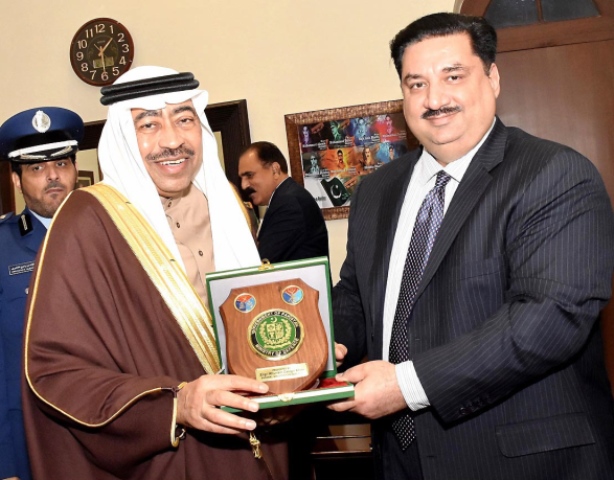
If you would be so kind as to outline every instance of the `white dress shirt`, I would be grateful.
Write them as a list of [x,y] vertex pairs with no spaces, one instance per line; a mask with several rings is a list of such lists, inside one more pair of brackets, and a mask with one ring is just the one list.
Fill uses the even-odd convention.
[[[400,291],[402,276],[416,217],[423,201],[428,192],[434,188],[438,171],[444,170],[451,178],[445,189],[444,216],[461,181],[475,154],[490,133],[494,125],[494,121],[489,130],[475,147],[464,156],[450,163],[444,169],[425,148],[414,169],[406,192],[397,226],[390,258],[385,299],[383,325],[383,359],[388,361],[388,356],[393,323]],[[395,365],[396,375],[402,393],[409,408],[414,411],[430,406],[429,401],[417,375],[412,360]],[[411,320],[408,327],[411,328]]]

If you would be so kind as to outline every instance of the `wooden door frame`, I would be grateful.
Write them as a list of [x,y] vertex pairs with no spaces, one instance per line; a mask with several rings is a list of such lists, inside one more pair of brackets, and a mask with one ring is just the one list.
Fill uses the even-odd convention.
[[[585,43],[614,39],[614,3],[610,0],[593,0],[600,13],[600,17],[591,17],[573,20],[529,25],[497,29],[499,53],[520,50],[571,44],[576,43],[580,40]],[[457,0],[455,10],[462,14],[484,16],[492,0]]]
[[6,213],[15,211],[15,205],[14,190],[10,175],[11,171],[10,164],[8,161],[0,161],[0,215]]

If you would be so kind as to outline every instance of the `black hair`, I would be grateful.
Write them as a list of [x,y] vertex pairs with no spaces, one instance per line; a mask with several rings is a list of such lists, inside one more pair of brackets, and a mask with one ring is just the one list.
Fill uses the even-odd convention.
[[40,163],[52,161],[59,161],[66,158],[70,159],[74,165],[76,161],[76,154],[74,154],[69,156],[51,160],[44,160],[40,162],[26,162],[28,163],[14,161],[10,161],[11,170],[17,174],[20,179],[22,174],[22,166],[27,165],[33,163]]
[[489,74],[491,66],[495,61],[497,48],[497,35],[495,29],[484,18],[451,13],[436,13],[417,19],[399,32],[390,43],[391,57],[400,78],[402,74],[402,60],[406,48],[427,38],[438,37],[462,33],[467,33],[470,37],[473,52],[481,59],[485,73]]
[[241,155],[242,155],[250,151],[254,151],[264,166],[268,168],[274,163],[278,163],[282,172],[286,174],[288,173],[288,166],[285,158],[277,146],[270,142],[263,141],[253,143],[245,149]]

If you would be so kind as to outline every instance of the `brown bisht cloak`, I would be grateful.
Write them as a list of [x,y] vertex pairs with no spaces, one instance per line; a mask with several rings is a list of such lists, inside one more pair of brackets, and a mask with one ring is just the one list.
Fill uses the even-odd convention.
[[[205,372],[184,335],[155,287],[101,205],[89,193],[75,191],[59,211],[42,249],[32,280],[26,329],[23,398],[28,445],[34,479],[189,479],[268,480],[267,465],[253,456],[247,436],[229,436],[189,430],[176,449],[171,444],[173,425],[173,388],[182,382],[194,380]],[[263,453],[274,480],[287,478],[286,445],[267,432],[259,432]]]

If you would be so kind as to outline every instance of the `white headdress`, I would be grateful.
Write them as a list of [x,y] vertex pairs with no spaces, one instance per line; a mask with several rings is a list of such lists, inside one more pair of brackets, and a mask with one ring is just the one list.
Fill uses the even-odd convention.
[[[180,254],[167,221],[156,187],[146,169],[139,151],[131,109],[138,108],[149,110],[163,109],[168,104],[177,104],[191,99],[199,116],[202,127],[203,163],[192,183],[207,196],[208,201],[216,269],[223,270],[258,265],[260,259],[245,218],[237,199],[221,167],[217,151],[217,144],[204,112],[208,99],[208,93],[204,90],[196,90],[193,85],[190,90],[173,91],[166,93],[155,93],[119,101],[110,105],[107,120],[102,132],[98,151],[99,161],[104,181],[118,190],[131,202],[150,223],[166,244],[176,259],[182,264]],[[141,80],[179,74],[175,70],[159,67],[138,67],[121,76],[113,86]]]

